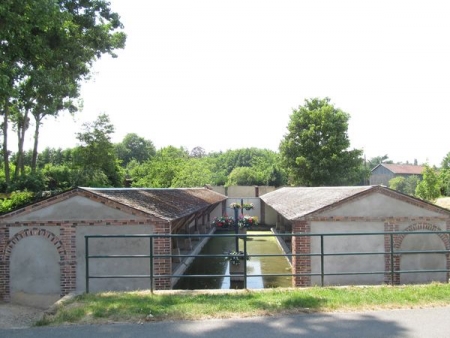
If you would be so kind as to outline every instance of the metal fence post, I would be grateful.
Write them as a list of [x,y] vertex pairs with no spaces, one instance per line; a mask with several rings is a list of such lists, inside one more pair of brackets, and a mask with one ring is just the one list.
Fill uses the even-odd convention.
[[320,236],[321,240],[321,285],[323,288],[324,284],[324,236],[322,235]]
[[243,284],[244,289],[247,289],[247,258],[248,260],[247,251],[247,234],[245,234],[243,238],[244,240],[244,286]]
[[89,248],[88,243],[89,237],[85,236],[85,277],[86,293],[89,293]]
[[154,291],[154,272],[153,274],[154,265],[153,246],[153,236],[151,236],[149,237],[150,243],[150,277],[151,289],[151,293],[155,292]]
[[390,237],[390,256],[391,280],[391,284],[393,287],[394,283],[394,246],[393,235],[391,232]]

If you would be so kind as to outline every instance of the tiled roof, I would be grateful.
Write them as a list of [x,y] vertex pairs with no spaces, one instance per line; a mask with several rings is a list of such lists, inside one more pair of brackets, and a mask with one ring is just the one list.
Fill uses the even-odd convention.
[[322,208],[333,204],[355,195],[376,188],[372,186],[358,186],[356,187],[287,187],[279,189],[261,196],[261,199],[288,220],[293,220],[309,214]]
[[226,199],[226,196],[205,188],[165,189],[139,188],[79,188],[111,200],[131,207],[160,218],[168,220],[174,220],[188,215],[204,209],[212,205],[220,202]]
[[416,165],[412,165],[394,164],[386,164],[382,163],[381,166],[383,166],[395,174],[404,174],[417,175],[421,175],[425,167]]

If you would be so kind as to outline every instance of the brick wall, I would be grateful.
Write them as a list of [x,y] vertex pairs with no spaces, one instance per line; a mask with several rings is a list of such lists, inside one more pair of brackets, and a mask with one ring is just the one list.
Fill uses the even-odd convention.
[[[170,277],[164,277],[172,273],[172,261],[170,257],[156,257],[154,260],[154,276],[161,276],[154,279],[155,282],[154,289],[159,290],[167,290],[171,289],[171,282]],[[154,256],[163,255],[172,255],[172,242],[170,238],[156,237],[154,240]],[[168,222],[157,222],[155,230],[155,234],[171,234],[171,224]]]
[[[293,285],[295,287],[303,287],[311,285],[311,277],[306,275],[302,276],[301,274],[311,274],[311,256],[295,256],[297,255],[306,254],[306,255],[311,253],[311,237],[307,236],[293,236],[292,243],[292,252],[293,254],[292,261]],[[310,233],[311,230],[309,222],[303,221],[295,221],[292,225],[292,233]]]

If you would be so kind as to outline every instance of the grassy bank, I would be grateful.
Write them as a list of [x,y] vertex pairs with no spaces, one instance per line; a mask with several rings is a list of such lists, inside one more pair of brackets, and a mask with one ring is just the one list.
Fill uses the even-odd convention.
[[47,315],[36,325],[57,325],[71,323],[139,322],[148,321],[173,320],[196,320],[212,318],[223,318],[278,315],[285,313],[319,312],[369,310],[384,308],[425,307],[450,305],[450,284],[430,284],[428,285],[402,286],[394,287],[387,286],[371,287],[332,287],[322,288],[316,287],[304,289],[275,289],[256,291],[243,290],[227,292],[158,292],[153,294],[146,292],[105,293],[82,295],[63,303],[53,315]]

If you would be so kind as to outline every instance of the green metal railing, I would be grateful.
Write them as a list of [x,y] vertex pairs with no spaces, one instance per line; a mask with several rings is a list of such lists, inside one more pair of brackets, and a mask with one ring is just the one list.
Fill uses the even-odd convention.
[[[216,237],[229,237],[245,239],[259,237],[276,237],[279,241],[285,238],[304,237],[320,238],[320,252],[294,254],[290,253],[270,254],[247,254],[247,241],[243,240],[243,257],[242,262],[244,266],[244,273],[232,276],[244,278],[243,288],[247,289],[247,277],[295,277],[299,276],[320,277],[321,286],[325,286],[325,276],[366,275],[390,275],[390,284],[395,285],[395,276],[401,274],[450,272],[450,269],[402,270],[395,266],[395,257],[400,255],[421,254],[441,254],[449,256],[450,250],[396,250],[394,244],[395,236],[404,235],[437,235],[449,242],[450,231],[408,231],[406,232],[336,233],[322,233],[318,234],[308,233],[302,233],[238,234],[231,233],[223,234],[146,234],[124,235],[85,235],[85,267],[86,293],[89,293],[89,280],[94,279],[125,278],[142,278],[149,279],[149,287],[152,293],[154,289],[154,282],[156,278],[182,278],[231,277],[230,274],[187,275],[181,274],[167,274],[163,275],[154,273],[154,259],[165,258],[171,259],[176,257],[181,260],[189,258],[207,258],[220,257],[226,260],[227,254],[154,254],[154,240],[158,238],[193,238],[198,239]],[[247,275],[247,258],[252,257],[279,257],[281,256],[290,259],[294,257],[320,257],[320,272],[295,274],[296,273],[277,273],[253,275]],[[370,256],[389,255],[390,271],[376,271],[354,272],[350,271],[332,272],[327,272],[325,266],[325,258],[332,256]],[[389,236],[389,251],[376,251],[326,252],[324,238],[331,237],[342,237],[344,236]],[[131,259],[149,259],[149,274],[123,275],[99,275],[91,274],[89,261],[93,259],[112,259],[110,258]],[[94,255],[90,254],[89,246],[92,239],[120,239],[123,238],[149,238],[149,254],[128,254]]]

